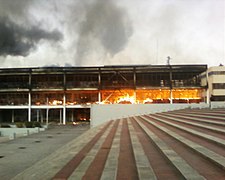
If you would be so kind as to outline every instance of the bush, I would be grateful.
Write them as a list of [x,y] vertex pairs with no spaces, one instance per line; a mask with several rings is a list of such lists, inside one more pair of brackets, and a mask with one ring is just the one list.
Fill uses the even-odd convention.
[[41,128],[41,124],[40,123],[35,121],[36,122],[26,122],[24,123],[26,128],[33,128],[37,127]]
[[17,122],[16,125],[17,128],[23,128],[24,126],[25,125],[21,122]]
[[25,122],[24,124],[26,128],[33,128],[33,122]]
[[35,121],[34,123],[33,121],[33,127],[37,127],[41,128],[41,124],[39,122]]
[[10,128],[12,127],[8,124],[1,124],[0,127],[5,128]]

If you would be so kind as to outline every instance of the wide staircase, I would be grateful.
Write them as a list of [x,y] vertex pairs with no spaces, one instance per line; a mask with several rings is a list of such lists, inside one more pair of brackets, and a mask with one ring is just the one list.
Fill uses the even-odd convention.
[[46,158],[41,160],[23,172],[17,175],[14,179],[86,179],[90,180],[95,179],[103,179],[107,180],[114,179],[164,179],[168,180],[183,179],[211,179],[220,180],[225,179],[225,109],[186,109],[162,113],[150,114],[114,120],[92,129],[70,142],[65,146],[54,152]]

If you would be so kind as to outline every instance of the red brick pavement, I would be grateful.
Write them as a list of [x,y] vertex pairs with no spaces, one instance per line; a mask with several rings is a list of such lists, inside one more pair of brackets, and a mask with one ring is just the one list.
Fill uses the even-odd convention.
[[95,135],[93,139],[92,138],[81,151],[72,159],[52,178],[55,180],[60,180],[67,179],[73,172],[78,166],[83,159],[84,159],[86,155],[92,148],[102,135],[110,125],[112,122],[111,120],[109,123],[105,125],[101,131]]

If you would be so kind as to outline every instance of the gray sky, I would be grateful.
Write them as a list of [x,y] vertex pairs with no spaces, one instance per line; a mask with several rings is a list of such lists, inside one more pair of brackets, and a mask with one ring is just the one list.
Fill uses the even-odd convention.
[[207,64],[210,66],[216,66],[221,63],[225,65],[225,0],[81,0],[0,0],[0,67],[56,66],[97,65],[159,64],[166,64],[167,56],[171,56],[171,64]]

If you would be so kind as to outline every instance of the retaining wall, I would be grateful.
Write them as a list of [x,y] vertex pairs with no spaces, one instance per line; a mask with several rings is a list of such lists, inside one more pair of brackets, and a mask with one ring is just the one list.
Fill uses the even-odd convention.
[[225,108],[225,101],[214,101],[212,102],[211,103],[211,108]]
[[30,134],[37,133],[41,131],[44,131],[45,129],[46,128],[41,128],[35,127],[37,128],[0,128],[0,136],[9,137],[11,139],[15,139],[17,137],[26,136]]
[[175,110],[189,108],[207,108],[210,106],[209,105],[205,103],[202,103],[198,104],[93,104],[91,107],[91,127],[94,127],[103,123],[110,120],[126,117],[139,115],[146,114],[161,112],[165,112]]

